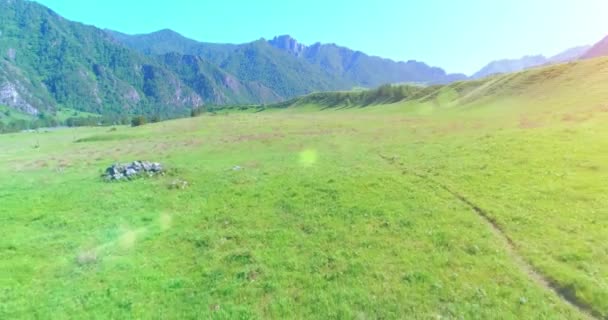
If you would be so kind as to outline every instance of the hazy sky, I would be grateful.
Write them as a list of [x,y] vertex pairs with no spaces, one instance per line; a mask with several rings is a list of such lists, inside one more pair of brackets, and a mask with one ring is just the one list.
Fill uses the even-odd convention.
[[207,42],[241,43],[287,33],[305,44],[318,42],[335,43],[371,54],[398,60],[420,60],[453,72],[472,73],[490,61],[500,58],[515,58],[528,54],[541,54],[552,55],[572,46],[595,43],[608,34],[608,0],[374,0],[217,0],[182,0],[160,1],[126,0],[37,0],[67,18],[127,33],[146,33],[165,28],[173,29],[188,37]]

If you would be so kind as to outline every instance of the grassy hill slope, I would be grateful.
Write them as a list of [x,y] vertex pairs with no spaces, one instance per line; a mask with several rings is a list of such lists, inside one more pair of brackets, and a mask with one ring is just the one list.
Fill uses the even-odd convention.
[[[608,59],[597,59],[439,87],[400,87],[400,92],[410,98],[396,102],[376,93],[376,99],[356,100],[363,93],[315,94],[257,113],[232,112],[154,124],[136,128],[83,128],[43,133],[0,135],[0,190],[1,274],[0,289],[0,318],[39,317],[83,317],[148,318],[160,315],[179,318],[506,318],[588,319],[608,317],[608,236],[607,232],[608,182],[608,107]],[[119,183],[106,183],[98,176],[109,164],[137,159],[160,161],[171,169],[167,176]],[[186,189],[170,188],[177,179],[190,182]]]
[[[527,115],[532,116],[542,112],[546,116],[554,115],[566,110],[583,112],[602,105],[606,99],[605,77],[608,72],[608,58],[601,58],[593,60],[573,62],[540,68],[517,73],[491,77],[480,80],[457,82],[442,86],[384,86],[374,90],[345,92],[315,93],[275,105],[276,108],[288,108],[314,104],[321,108],[351,109],[390,104],[388,107],[375,109],[386,111],[396,109],[409,113],[432,113],[440,117],[453,116],[455,111],[458,117],[482,114],[489,116],[496,115],[522,116]],[[406,105],[410,107],[400,108]]]

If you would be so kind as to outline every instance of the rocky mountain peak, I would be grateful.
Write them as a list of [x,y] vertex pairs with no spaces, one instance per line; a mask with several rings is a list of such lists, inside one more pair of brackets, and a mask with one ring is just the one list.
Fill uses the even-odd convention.
[[295,39],[288,35],[282,35],[276,37],[269,41],[268,41],[270,45],[277,48],[288,52],[296,56],[301,56],[304,52],[307,47],[299,42]]

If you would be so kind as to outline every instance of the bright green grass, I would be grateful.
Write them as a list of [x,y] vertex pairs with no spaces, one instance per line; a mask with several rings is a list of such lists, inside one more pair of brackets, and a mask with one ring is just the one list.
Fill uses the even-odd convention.
[[[134,128],[81,128],[42,133],[0,135],[0,318],[175,318],[261,318],[361,318],[574,319],[587,317],[553,292],[533,280],[516,256],[561,287],[564,293],[606,317],[608,313],[608,183],[608,115],[602,103],[607,96],[593,79],[584,83],[591,93],[577,99],[555,80],[544,83],[551,95],[529,83],[523,92],[517,83],[502,86],[503,94],[488,87],[458,94],[446,89],[435,100],[370,107],[319,111],[323,106],[307,106],[254,113],[234,113],[173,121]],[[98,175],[111,163],[138,159],[160,161],[170,168],[171,175],[125,183],[105,183]],[[444,185],[483,209],[513,243],[513,250],[476,212],[438,184]],[[182,191],[167,188],[176,179],[188,180],[190,186]],[[466,103],[457,102],[468,95],[477,95]],[[565,76],[575,76],[586,71],[576,69]],[[537,74],[525,72],[522,82]]]
[[61,122],[65,122],[68,118],[72,118],[72,117],[76,118],[97,117],[101,116],[100,115],[93,113],[85,112],[72,109],[64,107],[60,107],[56,112],[55,118],[59,121]]

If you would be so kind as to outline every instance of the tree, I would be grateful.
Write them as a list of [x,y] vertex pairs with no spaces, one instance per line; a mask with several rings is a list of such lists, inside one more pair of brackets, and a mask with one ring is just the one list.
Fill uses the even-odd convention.
[[150,117],[150,122],[152,123],[156,123],[161,121],[161,119],[159,115],[154,115]]
[[200,116],[203,112],[204,111],[203,107],[196,107],[191,110],[191,117],[195,117]]
[[147,121],[145,117],[140,115],[141,116],[136,116],[132,118],[131,122],[131,126],[135,127],[143,125],[147,123]]

